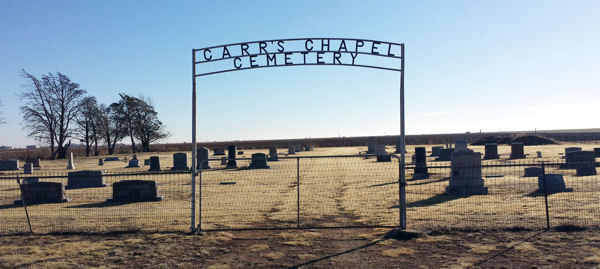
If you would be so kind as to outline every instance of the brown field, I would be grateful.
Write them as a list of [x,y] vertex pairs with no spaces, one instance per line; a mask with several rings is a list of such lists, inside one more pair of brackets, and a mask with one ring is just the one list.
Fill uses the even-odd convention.
[[[523,166],[483,168],[482,173],[490,194],[478,196],[453,196],[443,195],[449,173],[449,168],[430,168],[431,177],[426,180],[409,181],[407,188],[407,222],[410,229],[445,231],[419,239],[401,240],[385,238],[386,229],[339,229],[210,232],[199,238],[184,235],[190,228],[190,174],[154,174],[105,176],[107,187],[67,190],[68,203],[27,206],[33,229],[36,233],[88,232],[92,235],[1,236],[0,263],[10,266],[48,266],[69,267],[90,264],[97,258],[115,267],[180,266],[252,267],[263,266],[291,266],[313,261],[309,266],[371,267],[370,265],[387,267],[399,261],[427,267],[442,263],[452,266],[468,266],[500,253],[504,253],[483,266],[501,265],[502,259],[517,259],[516,268],[534,261],[540,265],[581,263],[584,267],[600,263],[597,237],[586,238],[588,231],[574,233],[550,232],[533,237],[532,241],[516,244],[545,228],[544,196],[532,195],[537,188],[537,178],[523,178]],[[300,226],[304,228],[354,226],[394,226],[398,224],[398,160],[383,164],[361,157],[346,158],[306,158],[296,159],[283,159],[278,162],[269,162],[271,169],[247,170],[248,160],[238,160],[239,169],[224,169],[218,160],[211,162],[212,169],[202,173],[202,229],[277,228],[296,228],[298,195],[296,172],[300,174]],[[546,171],[564,174],[567,187],[575,188],[573,192],[552,194],[548,197],[552,226],[572,225],[586,227],[595,231],[599,225],[600,187],[598,176],[574,177],[574,170],[561,170],[549,165]],[[156,180],[163,201],[121,204],[105,203],[112,195],[110,186],[114,181],[136,178]],[[24,233],[28,231],[24,210],[12,203],[19,196],[17,181],[0,179],[0,234]],[[564,144],[558,145],[524,147],[528,158],[524,160],[508,160],[509,146],[499,146],[500,161],[483,161],[487,164],[534,163],[539,161],[558,162],[565,147],[579,146],[586,150],[594,148],[593,144]],[[108,175],[147,171],[147,165],[137,169],[125,169],[126,161],[106,162],[102,168],[98,166],[96,157],[76,157],[76,169],[105,169]],[[339,147],[335,148],[317,148],[312,152],[302,152],[294,156],[352,155],[364,151],[366,147]],[[33,172],[35,176],[66,175],[66,160],[42,161],[43,170]],[[163,170],[168,170],[172,163],[172,153],[146,153],[137,155],[142,161],[152,155],[160,155]],[[246,158],[255,152],[269,152],[263,149],[245,150],[241,158]],[[435,162],[429,157],[429,166],[446,167],[450,162]],[[415,262],[422,254],[433,255],[428,262]],[[41,178],[42,181],[66,182],[67,178]],[[142,233],[94,235],[121,231],[136,231]],[[415,146],[407,147],[409,161]],[[470,146],[476,151],[483,152],[483,146]],[[532,158],[540,150],[545,158]],[[195,251],[180,256],[182,249]],[[17,175],[6,171],[2,177]],[[473,231],[467,234],[448,230]],[[412,171],[407,169],[407,178],[412,178]],[[348,251],[332,258],[326,256]],[[280,156],[288,150],[279,148]],[[579,252],[575,254],[573,247],[579,247]],[[393,152],[393,146],[388,146],[388,152]],[[230,186],[222,182],[236,182]],[[480,231],[493,230],[490,234]],[[537,256],[525,258],[525,254]],[[488,177],[498,174],[503,177]]]

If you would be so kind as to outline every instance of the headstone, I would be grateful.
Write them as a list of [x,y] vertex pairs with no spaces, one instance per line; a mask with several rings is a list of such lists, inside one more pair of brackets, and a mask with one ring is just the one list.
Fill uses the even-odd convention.
[[375,148],[377,144],[377,142],[375,138],[373,137],[369,137],[367,141],[367,147],[368,145],[367,154],[371,154],[375,153]]
[[144,161],[144,165],[148,166],[149,164],[150,166],[150,159],[145,159]]
[[374,154],[377,155],[387,155],[387,154],[386,150],[385,145],[376,145],[374,151],[375,149]]
[[227,157],[221,157],[221,165],[226,165],[227,163]]
[[269,154],[268,161],[278,161],[278,156],[277,147],[270,147],[269,150]]
[[303,151],[303,147],[302,149],[301,145],[297,144],[296,146],[295,144],[295,151],[298,152],[302,152]]
[[413,175],[413,179],[425,179],[429,177],[428,170],[426,162],[427,158],[426,153],[426,148],[424,147],[416,147],[415,150],[415,156],[414,154],[415,160],[415,166]]
[[92,188],[97,187],[105,187],[106,185],[104,181],[103,174],[102,170],[81,170],[83,171],[68,172],[68,181],[67,185],[64,189]]
[[172,171],[182,171],[189,170],[189,168],[187,164],[187,153],[174,153],[173,156],[173,164],[171,168]]
[[149,180],[124,180],[113,183],[113,197],[107,201],[111,202],[137,202],[154,201],[158,201],[162,200],[162,197],[157,195],[157,185],[155,181]]
[[545,177],[543,175],[538,176],[538,191],[536,192],[543,192],[544,188],[544,177],[545,178],[546,186],[546,190],[548,193],[567,192],[574,190],[571,188],[566,188],[566,186],[562,175],[558,174],[546,174]]
[[580,147],[567,147],[569,148],[565,148],[565,157],[568,153],[573,152],[582,151],[582,148]]
[[429,156],[434,157],[438,157],[440,153],[441,149],[443,149],[443,147],[441,146],[433,146],[431,151],[431,155]]
[[[62,183],[52,182],[31,182],[33,183],[22,184],[21,187],[22,193],[22,197],[24,200],[27,205],[35,204],[52,203],[57,203],[68,202],[68,200],[65,196],[65,190]],[[15,204],[22,204],[23,200],[15,200]]]
[[485,146],[485,152],[484,159],[499,159],[498,151],[498,147],[497,143],[486,143]]
[[209,163],[209,149],[205,147],[201,147],[197,149],[197,170],[203,169],[201,170],[211,169],[211,167]]
[[595,166],[591,165],[586,165],[584,166],[577,166],[576,169],[576,176],[588,176],[597,175],[597,172]]
[[33,174],[33,163],[26,163],[24,166],[24,174]]
[[295,154],[295,147],[293,145],[289,145],[288,149],[288,153],[289,155],[294,154]]
[[228,161],[226,167],[227,168],[237,168],[236,154],[237,146],[235,145],[231,145],[229,146],[228,147]]
[[33,168],[36,169],[40,169],[42,168],[40,162],[40,158],[36,158],[30,157],[26,159],[26,163],[31,163],[33,164]]
[[98,161],[98,165],[101,166],[105,165],[104,164],[104,160],[100,158]]
[[75,169],[75,166],[73,162],[73,153],[71,152],[69,152],[68,157],[68,164],[66,169],[68,170],[72,170]]
[[137,159],[130,159],[127,168],[135,168],[140,167],[139,164],[139,160]]
[[524,177],[537,177],[543,174],[543,169],[540,167],[529,167],[524,169]]
[[244,153],[244,151],[238,151],[238,155],[243,155]]
[[594,154],[595,152],[595,157],[600,157],[600,148],[593,148]]
[[161,171],[160,160],[159,156],[151,156],[150,159],[150,167],[149,171]]
[[386,150],[385,145],[376,145],[374,150],[376,151],[374,152],[377,158],[377,162],[391,162],[391,156],[387,154]]
[[559,166],[563,169],[575,169],[578,167],[587,167],[585,166],[595,167],[595,153],[592,151],[570,151],[565,157],[565,164]]
[[107,157],[103,160],[106,161],[119,161],[119,158],[117,157]]
[[267,158],[266,154],[262,153],[255,153],[250,157],[252,158],[251,163],[249,167],[251,169],[265,169],[270,168],[267,164]]
[[12,171],[19,170],[19,160],[9,159],[11,160],[0,160],[0,171]]
[[537,157],[538,158],[542,158],[542,152],[540,151],[536,151]]
[[314,151],[314,145],[310,145],[309,149],[310,147],[310,151]]
[[39,178],[35,177],[25,177],[27,178],[23,178],[22,184],[28,184],[35,183],[39,182]]
[[481,173],[481,153],[469,151],[452,152],[451,163],[451,175],[449,181],[449,186],[446,187],[446,192],[451,194],[462,195],[483,195],[488,194],[488,188],[484,186],[484,182]]
[[455,152],[468,151],[468,144],[466,139],[459,139],[455,141]]
[[311,146],[307,145],[304,145],[303,147],[305,151],[311,151]]
[[511,145],[511,150],[510,159],[520,159],[525,158],[524,150],[524,146],[523,142],[513,142]]
[[225,149],[214,149],[214,154],[212,155],[225,155]]
[[439,157],[435,159],[437,160],[435,161],[451,161],[451,157],[453,152],[454,152],[454,148],[443,148],[445,149],[441,149],[439,153]]

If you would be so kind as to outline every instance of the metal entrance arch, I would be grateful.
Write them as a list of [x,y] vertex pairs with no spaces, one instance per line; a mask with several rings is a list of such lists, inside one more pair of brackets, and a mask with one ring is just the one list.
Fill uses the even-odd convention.
[[[406,205],[405,188],[406,184],[405,171],[405,137],[404,92],[405,48],[404,43],[397,43],[366,39],[344,38],[323,38],[298,38],[265,40],[234,43],[197,49],[192,49],[192,158],[191,181],[192,191],[191,204],[191,231],[202,230],[201,223],[201,201],[199,207],[198,225],[196,228],[196,177],[198,175],[200,195],[201,193],[201,180],[202,173],[197,171],[196,118],[196,78],[198,77],[228,72],[271,67],[282,67],[304,65],[333,65],[369,68],[398,72],[400,73],[400,137],[395,153],[400,153],[399,170],[399,200],[400,228],[406,229]],[[207,67],[202,70],[197,67]],[[396,61],[400,62],[398,67]]]

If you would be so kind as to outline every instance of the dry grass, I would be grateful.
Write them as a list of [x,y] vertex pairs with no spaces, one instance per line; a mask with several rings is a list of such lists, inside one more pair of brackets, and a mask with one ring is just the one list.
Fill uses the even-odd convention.
[[400,248],[389,249],[383,250],[381,252],[382,255],[390,257],[398,257],[402,255],[412,255],[416,253],[416,251],[412,249],[404,247],[400,247]]
[[[594,237],[598,230],[571,232],[486,231],[474,232],[437,231],[432,235],[408,239],[394,239],[380,236],[376,242],[356,235],[379,233],[374,229],[329,229],[317,235],[301,230],[289,230],[282,236],[282,231],[237,231],[233,233],[208,232],[202,235],[135,233],[96,235],[38,235],[0,236],[0,267],[69,268],[105,267],[110,268],[271,268],[291,267],[310,268],[459,268],[471,266],[489,268],[526,268],[535,267],[548,268],[586,268],[600,265],[598,250],[600,242],[587,240]],[[304,240],[311,245],[286,244],[289,240]]]

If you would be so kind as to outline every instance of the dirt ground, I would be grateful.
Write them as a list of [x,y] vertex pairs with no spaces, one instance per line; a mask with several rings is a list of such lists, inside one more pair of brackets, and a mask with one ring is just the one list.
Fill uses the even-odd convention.
[[22,235],[0,236],[0,267],[13,268],[31,267],[72,268],[96,267],[109,268],[272,268],[290,267],[311,268],[462,268],[470,267],[483,268],[533,268],[537,267],[552,268],[591,268],[600,266],[600,237],[597,230],[570,229],[535,231],[509,231],[505,230],[485,231],[436,231],[416,236],[398,235],[390,229],[338,229],[214,232],[197,235],[149,233],[47,235]]

